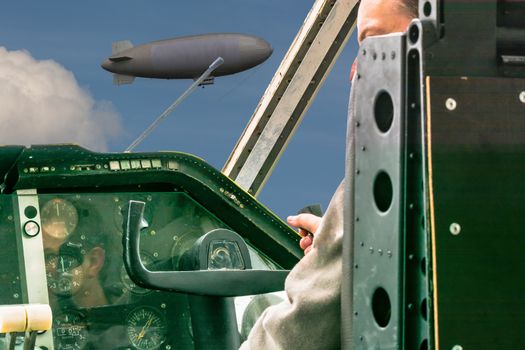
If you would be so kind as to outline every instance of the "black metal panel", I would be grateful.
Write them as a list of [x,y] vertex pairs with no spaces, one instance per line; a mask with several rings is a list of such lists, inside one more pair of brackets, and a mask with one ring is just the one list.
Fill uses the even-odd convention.
[[518,0],[506,0],[438,1],[420,0],[420,20],[425,23],[426,33],[427,40],[435,41],[433,45],[426,50],[424,59],[426,70],[429,75],[450,76],[496,76],[525,77],[525,49],[522,44],[525,39],[525,2]]
[[472,1],[441,1],[444,22],[437,36],[440,40],[427,50],[425,54],[426,69],[429,74],[436,75],[459,75],[494,76],[498,75],[498,69],[496,47],[497,0],[477,0]]
[[521,333],[525,320],[525,259],[523,253],[525,246],[525,226],[522,219],[525,209],[525,92],[525,79],[475,78],[460,77],[450,78],[430,77],[428,81],[430,135],[429,174],[432,182],[431,193],[433,226],[432,243],[435,251],[434,274],[435,301],[437,310],[435,322],[440,348],[451,349],[457,345],[465,349],[498,349],[523,348],[525,341]]
[[401,242],[402,223],[401,219],[402,211],[401,202],[403,197],[402,182],[402,156],[404,101],[403,87],[404,81],[405,35],[395,35],[364,40],[358,58],[357,79],[354,84],[355,94],[356,123],[355,148],[355,216],[353,285],[354,295],[353,305],[354,317],[354,345],[359,349],[380,348],[395,348],[401,346],[401,315],[400,304],[403,278],[401,270],[402,255]]

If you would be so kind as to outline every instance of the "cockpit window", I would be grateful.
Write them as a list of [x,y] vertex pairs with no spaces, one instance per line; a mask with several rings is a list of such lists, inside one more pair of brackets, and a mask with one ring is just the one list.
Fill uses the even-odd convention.
[[[41,235],[44,265],[41,269],[34,268],[31,276],[26,276],[28,269],[23,267],[24,259],[13,255],[13,251],[20,252],[23,243],[13,235],[23,223],[12,208],[17,196],[3,198],[0,204],[2,217],[0,231],[2,242],[0,256],[9,256],[0,266],[0,280],[3,287],[0,291],[1,304],[27,303],[23,290],[30,284],[24,283],[24,278],[42,279],[47,286],[47,294],[53,313],[53,349],[66,350],[89,349],[135,349],[139,350],[193,348],[190,314],[186,295],[150,290],[139,287],[130,278],[123,264],[122,242],[123,228],[123,210],[131,199],[146,202],[144,218],[148,226],[141,232],[141,260],[150,271],[167,271],[178,269],[184,252],[188,251],[201,236],[216,228],[230,228],[184,192],[168,193],[119,193],[35,194],[39,208],[39,216],[33,219],[41,228]],[[275,265],[253,248],[248,247],[253,267],[257,269],[277,269]]]

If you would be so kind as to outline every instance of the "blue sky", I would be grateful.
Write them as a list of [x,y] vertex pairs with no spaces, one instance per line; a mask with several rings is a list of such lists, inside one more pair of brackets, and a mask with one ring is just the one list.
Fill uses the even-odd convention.
[[[251,116],[258,102],[312,5],[313,1],[252,0],[198,1],[152,1],[124,0],[102,1],[94,0],[78,2],[61,0],[36,2],[23,0],[4,3],[0,15],[1,45],[8,51],[25,50],[37,61],[53,60],[72,73],[77,83],[95,102],[98,107],[107,108],[120,119],[119,132],[109,132],[105,136],[108,151],[119,152],[126,148],[143,129],[189,86],[190,81],[136,79],[133,85],[113,86],[111,74],[101,69],[100,64],[111,52],[111,41],[130,40],[136,45],[152,41],[184,35],[217,32],[237,32],[255,35],[266,39],[275,48],[272,57],[260,66],[234,76],[218,78],[213,86],[198,90],[175,111],[136,151],[176,150],[194,154],[204,159],[217,168],[221,168]],[[283,218],[312,203],[321,203],[324,209],[344,173],[344,152],[347,104],[350,87],[348,76],[357,48],[354,36],[350,41],[305,117],[303,122],[258,199]],[[100,112],[94,124],[107,129],[113,127],[103,119],[106,114]],[[60,121],[50,121],[55,131],[62,132]],[[25,135],[20,141],[11,139],[10,143],[32,143]],[[64,126],[62,141],[74,132]],[[4,132],[9,133],[12,125],[4,125]]]

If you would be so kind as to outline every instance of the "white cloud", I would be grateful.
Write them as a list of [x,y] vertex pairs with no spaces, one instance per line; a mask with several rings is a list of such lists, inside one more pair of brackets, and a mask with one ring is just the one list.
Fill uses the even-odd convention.
[[107,151],[107,142],[121,133],[122,128],[119,116],[109,101],[95,101],[89,92],[79,86],[73,74],[55,61],[49,60],[37,61],[26,51],[8,51],[0,46],[0,144],[21,144],[25,145],[51,143],[76,143],[95,151]]

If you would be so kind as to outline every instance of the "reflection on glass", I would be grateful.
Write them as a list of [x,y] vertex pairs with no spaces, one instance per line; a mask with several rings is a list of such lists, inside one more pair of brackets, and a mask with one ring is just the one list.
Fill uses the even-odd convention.
[[[141,231],[141,261],[151,271],[167,271],[178,269],[181,257],[202,236],[216,228],[230,228],[186,194],[181,192],[165,193],[115,193],[43,194],[39,195],[43,242],[46,261],[46,274],[51,308],[56,316],[53,332],[56,349],[72,350],[81,349],[157,349],[169,346],[173,349],[180,343],[191,342],[189,336],[181,338],[180,331],[166,332],[185,326],[189,321],[187,301],[185,297],[179,294],[156,292],[138,287],[130,278],[123,264],[122,247],[122,223],[124,219],[122,211],[132,199],[146,202],[144,217],[149,226]],[[226,241],[217,241],[210,252],[210,269],[245,269],[238,246]],[[248,248],[254,268],[275,269],[274,265],[254,249]]]

